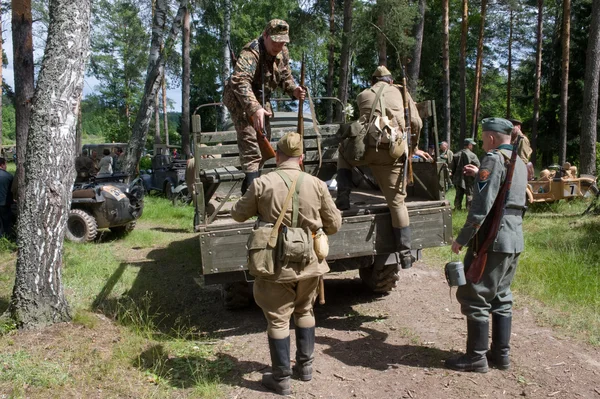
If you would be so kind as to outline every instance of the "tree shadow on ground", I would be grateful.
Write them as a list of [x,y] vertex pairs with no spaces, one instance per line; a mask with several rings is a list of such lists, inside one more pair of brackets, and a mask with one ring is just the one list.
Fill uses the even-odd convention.
[[0,315],[2,314],[8,309],[9,305],[9,299],[5,298],[0,298]]
[[151,347],[142,352],[139,356],[132,360],[132,365],[141,370],[149,372],[176,388],[191,388],[207,384],[216,384],[221,383],[233,386],[237,386],[252,390],[267,392],[260,382],[246,379],[242,375],[249,373],[265,370],[270,367],[262,363],[251,361],[241,361],[231,355],[221,352],[212,355],[204,356],[202,354],[177,356],[170,353],[162,345],[158,344]]

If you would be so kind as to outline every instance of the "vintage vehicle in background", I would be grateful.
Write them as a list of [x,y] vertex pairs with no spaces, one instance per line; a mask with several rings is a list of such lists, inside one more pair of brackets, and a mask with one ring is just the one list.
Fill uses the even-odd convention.
[[583,174],[578,177],[574,174],[566,174],[559,165],[554,165],[540,172],[540,179],[528,181],[527,192],[527,198],[529,203],[553,202],[563,199],[570,199],[578,197],[582,197],[587,198],[598,194],[597,180],[596,176]]
[[[246,270],[247,254],[246,243],[254,222],[237,223],[229,216],[229,209],[240,194],[239,188],[245,175],[241,169],[235,130],[203,132],[199,115],[192,117],[195,162],[194,183],[195,207],[194,228],[199,233],[200,249],[199,266],[205,284],[221,284],[226,308],[235,308],[249,304],[252,298],[250,284],[253,278]],[[327,259],[332,272],[359,269],[360,278],[375,292],[383,293],[391,291],[396,285],[396,281],[389,278],[390,272],[397,272],[397,259],[389,209],[383,196],[370,177],[368,167],[354,169],[356,186],[351,196],[352,208],[342,212],[343,224],[339,232],[330,237],[330,251]],[[408,188],[407,206],[411,220],[413,256],[421,258],[423,248],[449,245],[452,241],[452,217],[451,208],[444,191],[444,164],[440,162],[422,162],[414,160],[413,167],[415,184]],[[321,125],[310,115],[305,115],[304,130],[305,171],[329,183],[332,189],[337,169],[338,143],[337,132],[341,122]],[[271,122],[271,146],[287,132],[296,131],[297,112],[276,112]],[[425,124],[422,135],[437,143],[437,130],[432,102],[427,102],[418,107]],[[270,159],[264,166],[262,174],[274,169],[276,160]],[[331,193],[335,197],[335,187]]]
[[151,169],[140,170],[140,176],[143,182],[144,189],[148,193],[152,191],[157,191],[163,193],[169,199],[173,199],[176,187],[185,182],[186,159],[174,158],[172,154],[172,149],[179,149],[179,146],[169,146],[161,144],[154,146],[153,156],[151,158]]

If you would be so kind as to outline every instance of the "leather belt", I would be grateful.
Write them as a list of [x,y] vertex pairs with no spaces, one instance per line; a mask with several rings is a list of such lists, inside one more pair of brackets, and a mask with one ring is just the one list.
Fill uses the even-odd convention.
[[504,214],[506,215],[523,216],[524,208],[506,208]]

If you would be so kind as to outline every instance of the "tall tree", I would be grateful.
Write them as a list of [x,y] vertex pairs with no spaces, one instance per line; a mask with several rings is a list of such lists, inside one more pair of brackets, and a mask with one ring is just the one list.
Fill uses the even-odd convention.
[[468,26],[468,0],[462,0],[462,12],[461,33],[460,56],[459,66],[460,74],[460,143],[462,143],[466,137],[467,112],[466,95],[466,66]]
[[[231,57],[229,48],[231,44],[231,22],[232,0],[223,0],[223,26],[221,30],[221,39],[223,58],[223,63],[221,68],[220,79],[223,86],[230,74],[231,68]],[[227,118],[227,110],[225,106],[221,106],[219,109],[219,125],[223,126]],[[189,47],[188,49],[188,58],[189,56]]]
[[64,235],[70,208],[72,186],[75,178],[75,127],[82,90],[85,67],[89,46],[90,0],[50,0],[50,22],[44,57],[33,101],[25,164],[24,196],[19,208],[21,221],[18,226],[18,253],[15,284],[9,310],[11,316],[19,328],[33,328],[70,320],[71,316],[62,285],[62,259]]
[[[326,97],[333,97],[334,76],[335,60],[335,0],[329,0],[330,9],[329,20],[329,32],[328,55],[328,69],[327,76]],[[326,123],[331,123],[333,119],[333,103],[330,101],[327,107]]]
[[[350,63],[352,35],[353,0],[344,0],[344,16],[342,40],[342,48],[340,58],[340,67],[339,86],[338,97],[343,105],[344,107],[348,101],[348,91],[350,67],[349,68]],[[337,111],[336,120],[342,120],[342,105],[337,105]]]
[[451,107],[450,84],[449,48],[449,0],[442,0],[442,8],[443,12],[442,23],[443,40],[442,55],[442,65],[443,75],[442,79],[443,93],[443,104],[444,126],[444,133],[446,137],[446,141],[451,145]]
[[16,133],[18,194],[19,198],[23,198],[24,181],[25,183],[23,164],[25,158],[27,138],[29,127],[29,122],[31,111],[31,102],[34,92],[34,64],[33,53],[31,0],[11,0],[12,16],[13,63],[15,90],[15,115]]
[[152,38],[144,91],[133,127],[131,137],[127,151],[127,160],[125,169],[130,176],[134,176],[144,147],[146,142],[149,125],[152,115],[153,108],[152,104],[161,84],[160,78],[163,74],[166,58],[166,53],[171,47],[181,28],[189,0],[180,0],[178,11],[171,25],[170,31],[168,36],[165,41],[166,33],[163,28],[166,24],[168,13],[168,0],[157,0],[155,13],[153,18],[152,29]]
[[542,61],[543,33],[543,12],[544,0],[537,0],[537,5],[538,13],[537,18],[536,41],[536,53],[535,76],[534,98],[533,119],[532,123],[531,144],[532,150],[531,161],[535,166],[537,159],[537,149],[538,127],[540,112],[540,101],[541,83]]
[[592,1],[592,18],[589,29],[589,34],[586,60],[585,79],[581,128],[580,147],[580,173],[596,175],[596,158],[597,138],[598,110],[598,92],[600,77],[600,1]]
[[[1,147],[3,142],[2,119],[2,105],[3,87],[2,83],[3,81],[2,77],[3,67],[3,63],[1,59],[0,62],[0,145]],[[2,24],[2,20],[1,18],[2,14],[1,3],[0,5],[0,57],[2,57],[3,53],[3,37]]]
[[[160,117],[158,92],[154,99],[154,124],[155,122],[154,131],[154,145],[162,143],[160,132]],[[156,0],[152,0],[152,17],[154,17],[155,10],[156,6]]]
[[507,78],[507,95],[506,118],[509,119],[511,118],[511,107],[512,71],[512,63],[513,59],[512,55],[513,47],[513,39],[514,17],[514,6],[511,4],[509,4],[509,27],[508,50]]
[[426,6],[426,0],[419,0],[418,5],[419,14],[418,15],[417,21],[413,29],[413,34],[415,38],[415,44],[413,48],[412,57],[408,67],[408,87],[413,97],[416,95],[416,89],[420,71],[421,59],[423,41]]
[[482,73],[482,69],[483,65],[482,61],[483,57],[483,48],[485,29],[485,24],[487,8],[487,0],[481,0],[480,24],[478,40],[476,62],[475,80],[473,106],[471,130],[471,138],[476,139],[478,128],[478,122],[480,106],[480,100]]
[[169,143],[168,115],[167,108],[167,103],[166,80],[166,74],[163,69],[163,74],[161,82],[162,94],[163,117],[163,128],[165,132],[165,143],[168,147]]
[[382,65],[387,66],[387,43],[386,38],[383,33],[383,31],[385,24],[385,7],[379,4],[377,15],[377,25],[379,29],[377,33],[378,55],[378,65]]
[[[182,44],[182,107],[181,124],[182,146],[182,152],[188,160],[191,156],[190,131],[190,73],[191,69],[190,52],[190,36],[191,18],[190,11],[188,8],[184,16],[182,32],[183,37]],[[228,48],[224,53],[224,56],[229,56]],[[226,58],[225,62],[228,66],[228,58]],[[226,0],[226,4],[231,2]]]
[[570,0],[563,0],[562,25],[561,34],[562,38],[561,42],[562,52],[561,75],[560,106],[560,130],[559,153],[559,161],[561,165],[566,161],[567,139],[567,125],[568,103],[569,59],[570,61],[570,24],[571,2]]

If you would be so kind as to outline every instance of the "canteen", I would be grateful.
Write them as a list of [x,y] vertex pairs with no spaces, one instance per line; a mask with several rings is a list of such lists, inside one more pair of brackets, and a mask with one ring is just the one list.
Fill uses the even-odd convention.
[[464,267],[463,262],[459,261],[451,261],[445,265],[445,274],[447,282],[450,287],[456,287],[466,285],[466,279],[464,271]]

